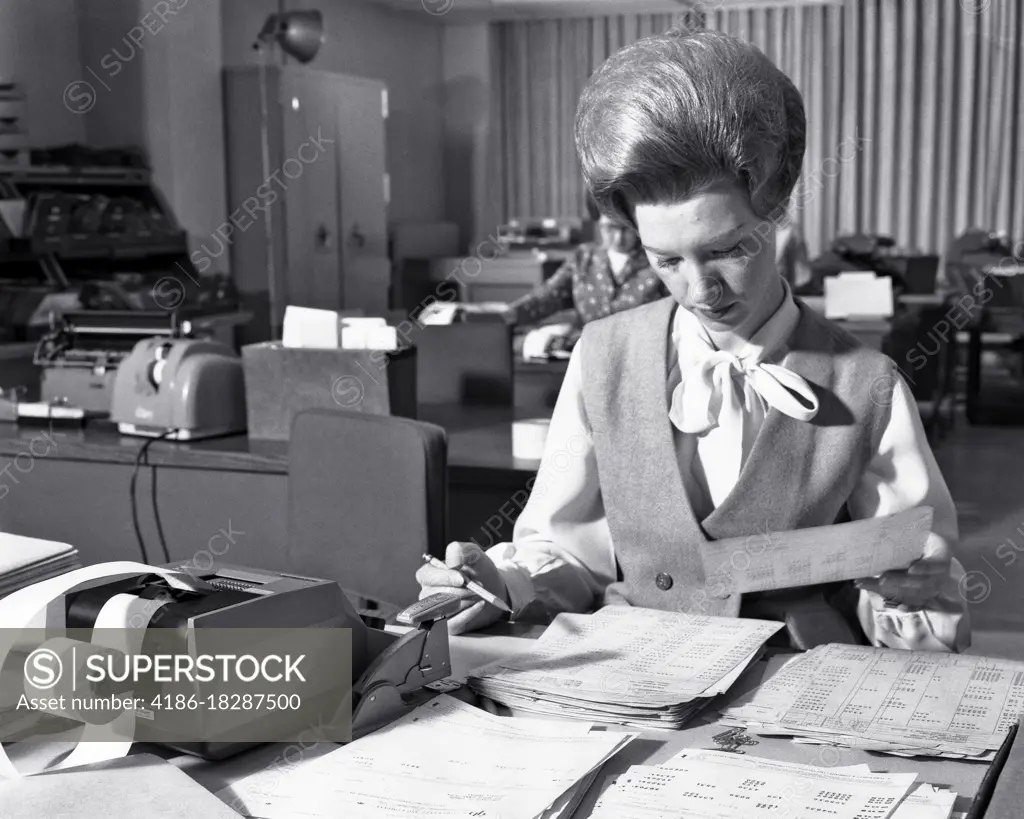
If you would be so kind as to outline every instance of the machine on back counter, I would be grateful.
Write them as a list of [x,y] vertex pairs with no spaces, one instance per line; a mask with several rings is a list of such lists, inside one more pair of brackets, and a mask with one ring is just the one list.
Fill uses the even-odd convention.
[[[350,732],[353,739],[387,724],[411,709],[428,692],[423,687],[451,675],[446,617],[459,607],[457,600],[417,617],[411,630],[399,636],[364,624],[337,582],[226,565],[200,570],[190,564],[181,571],[173,564],[167,572],[92,581],[54,601],[47,609],[47,629],[64,629],[73,642],[82,633],[90,644],[88,650],[113,656],[118,650],[87,634],[109,618],[105,611],[124,608],[124,599],[138,603],[134,617],[147,616],[138,650],[139,655],[175,655],[175,669],[186,656],[194,659],[229,638],[233,651],[253,649],[253,657],[298,650],[296,632],[331,639],[324,630],[346,630],[351,641],[351,679],[340,680],[326,672],[340,667],[337,657],[313,657],[307,671],[302,714],[293,709],[239,708],[226,715],[214,709],[194,708],[166,720],[140,709],[135,712],[145,723],[135,736],[136,741],[153,742],[209,759],[222,759],[296,728],[295,720],[322,719],[340,703],[351,708]],[[131,689],[134,702],[181,695],[200,704],[224,689],[220,676],[210,680],[170,678],[155,671],[115,684],[106,679],[105,696]],[[49,713],[52,718],[67,719],[75,716]]]
[[208,339],[156,338],[139,340],[128,356],[120,363],[114,382],[110,416],[122,434],[185,441],[244,432],[248,426],[243,364],[239,355],[222,343]]
[[111,411],[117,372],[141,342],[151,339],[171,345],[175,342],[188,343],[194,331],[193,322],[182,312],[145,311],[96,311],[66,312],[37,345],[33,362],[41,368],[40,403],[78,408],[90,415],[108,415]]

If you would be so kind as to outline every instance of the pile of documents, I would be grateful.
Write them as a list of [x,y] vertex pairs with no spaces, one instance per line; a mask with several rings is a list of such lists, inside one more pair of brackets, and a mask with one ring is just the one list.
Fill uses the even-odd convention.
[[78,551],[66,544],[8,534],[0,534],[0,599],[20,589],[41,581],[64,574],[79,566]]
[[724,724],[743,726],[756,734],[792,736],[802,741],[836,745],[906,756],[929,756],[990,760],[1024,709],[1024,663],[981,657],[830,644],[788,659],[776,658],[771,661],[763,684],[722,711]]
[[824,767],[781,762],[717,751],[684,750],[660,766],[632,766],[600,797],[591,816],[595,819],[733,819],[745,816],[776,816],[788,819],[819,819],[824,816],[840,819],[949,819],[957,793],[917,782],[915,773],[872,773],[867,765]]
[[530,652],[508,660],[500,660],[477,669],[467,679],[472,690],[518,711],[644,728],[678,729],[716,695],[724,693],[760,655],[766,640],[783,626],[778,622],[693,615],[621,606],[608,606],[591,615],[559,614]]
[[635,738],[633,734],[603,731],[590,733],[590,724],[498,717],[442,694],[391,725],[325,755],[278,770],[268,768],[221,791],[217,796],[243,814],[258,819],[360,819],[396,817],[437,817],[445,819],[569,819],[602,766]]

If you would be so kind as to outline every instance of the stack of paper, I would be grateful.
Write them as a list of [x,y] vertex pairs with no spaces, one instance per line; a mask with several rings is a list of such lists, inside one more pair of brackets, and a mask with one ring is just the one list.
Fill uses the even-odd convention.
[[631,766],[598,801],[592,814],[593,819],[732,819],[746,815],[784,816],[788,819],[819,819],[823,816],[847,819],[948,819],[956,799],[954,792],[916,783],[916,775],[872,773],[867,765],[830,768],[782,762],[716,751],[685,750],[660,766]]
[[22,588],[47,579],[67,573],[79,565],[77,550],[66,544],[8,534],[0,533],[0,599]]
[[470,674],[468,684],[476,692],[517,710],[644,728],[678,729],[712,697],[725,692],[760,654],[765,641],[783,626],[779,622],[691,615],[622,606],[608,606],[592,615],[560,614],[540,638],[535,650],[515,658],[493,662]]
[[497,717],[443,694],[391,725],[328,754],[283,770],[266,770],[244,779],[217,795],[244,815],[261,819],[362,819],[372,817],[440,817],[458,819],[471,816],[507,819],[562,819],[571,815],[603,764],[634,740],[632,734],[590,731],[589,725],[541,720]]
[[792,736],[811,741],[908,756],[991,759],[1024,709],[1024,663],[980,657],[829,644],[780,663],[762,685],[722,711],[723,723],[746,726],[752,733]]

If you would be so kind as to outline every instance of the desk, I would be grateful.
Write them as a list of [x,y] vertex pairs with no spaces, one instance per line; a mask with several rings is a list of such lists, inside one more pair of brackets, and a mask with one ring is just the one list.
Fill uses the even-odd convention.
[[1024,403],[1024,388],[1015,391],[1016,395],[1003,396],[1003,402],[991,403],[982,401],[982,368],[983,334],[1005,334],[1010,339],[1024,337],[1024,309],[1000,307],[983,309],[977,321],[968,328],[969,337],[967,358],[966,413],[969,424],[1000,424],[1021,425],[1024,421],[1024,412],[1021,408]]
[[517,408],[534,410],[534,412],[545,410],[549,412],[554,408],[568,365],[568,359],[557,359],[530,361],[517,357],[514,364],[515,404]]
[[[829,767],[866,764],[875,772],[915,772],[922,781],[952,788],[959,796],[954,810],[964,811],[968,809],[989,766],[985,763],[927,758],[905,758],[842,748],[797,744],[785,738],[756,737],[755,744],[746,747],[745,752],[752,756]],[[330,742],[305,745],[279,743],[260,747],[220,762],[210,762],[158,747],[141,745],[134,747],[133,752],[154,754],[168,760],[209,791],[216,792],[250,774],[267,769],[277,769],[284,777],[289,767],[330,752],[339,746]],[[632,765],[661,763],[685,748],[721,750],[713,738],[725,728],[717,723],[717,713],[709,708],[680,731],[646,731],[605,766],[574,816],[580,819],[589,816],[600,793],[610,786],[613,779]],[[492,660],[513,655],[529,648],[533,639],[542,632],[543,628],[507,624],[490,628],[488,632],[451,638],[451,656],[454,675],[459,675]],[[13,752],[19,768],[39,770],[52,762],[69,747],[24,743],[7,750]],[[742,678],[732,691],[715,704],[719,708],[745,689]],[[59,787],[61,773],[54,773],[54,788]],[[140,771],[140,786],[145,787],[145,769]],[[461,692],[461,698],[473,701],[471,693]]]
[[[287,443],[254,440],[239,435],[190,443],[155,442],[149,449],[149,463],[157,469],[141,469],[136,494],[140,526],[152,559],[158,560],[159,537],[154,516],[153,492],[172,560],[190,561],[203,554],[212,539],[223,549],[220,533],[232,528],[237,534],[228,562],[302,573],[302,567],[290,565],[287,553]],[[71,543],[79,549],[84,563],[136,558],[139,549],[132,522],[129,489],[133,465],[143,439],[123,437],[108,423],[95,423],[82,430],[56,430],[52,443],[42,436],[43,430],[0,422],[0,487],[0,531]],[[476,539],[483,547],[508,537],[519,509],[513,501],[540,464],[512,458],[511,423],[517,414],[510,408],[423,407],[421,418],[444,427],[449,434],[449,539]]]
[[[796,744],[785,738],[756,737],[757,744],[745,749],[749,755],[828,767],[859,764],[868,764],[874,772],[917,772],[922,780],[951,787],[960,795],[955,810],[967,810],[988,767],[985,763],[922,758],[903,758],[848,749]],[[609,786],[613,778],[626,770],[630,765],[659,764],[685,748],[703,748],[720,750],[712,738],[725,729],[716,723],[717,715],[709,710],[679,731],[647,731],[606,765],[575,815],[579,819],[589,816],[600,793]],[[490,633],[451,638],[451,653],[454,674],[462,673],[483,663],[524,650],[542,630],[536,628],[525,630],[506,626],[491,628]],[[176,757],[171,761],[206,788],[216,791],[249,774],[276,764],[281,765],[285,747],[268,746],[220,763],[211,763],[189,757]],[[300,755],[309,758],[334,750],[335,745],[319,745],[306,750]],[[293,762],[298,754],[292,751],[287,758]]]
[[37,400],[39,392],[39,369],[32,361],[37,344],[33,342],[14,343],[0,344],[0,387],[5,389],[23,385],[29,388],[25,400]]
[[969,424],[1021,424],[1024,420],[1020,407],[1024,397],[1024,389],[1018,389],[994,405],[982,401],[981,389],[983,333],[1008,334],[1014,337],[1024,336],[1024,266],[1009,263],[1012,259],[978,254],[969,254],[956,261],[946,262],[946,274],[960,310],[971,317],[969,332],[966,412]]
[[865,319],[850,321],[835,321],[837,325],[851,334],[866,346],[881,351],[885,341],[892,329],[892,319]]

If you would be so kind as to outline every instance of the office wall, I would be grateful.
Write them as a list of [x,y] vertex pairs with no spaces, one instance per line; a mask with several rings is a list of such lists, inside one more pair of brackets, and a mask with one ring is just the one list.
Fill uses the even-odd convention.
[[[381,80],[388,86],[390,111],[386,129],[387,166],[391,177],[390,221],[434,221],[444,219],[445,202],[444,147],[444,94],[442,84],[442,51],[443,27],[426,11],[397,12],[389,7],[361,0],[319,0],[313,3],[292,1],[284,4],[286,8],[317,7],[324,13],[327,39],[312,68]],[[267,14],[278,10],[278,0],[223,0],[223,53],[225,66],[255,63],[258,58],[250,47]]]
[[85,117],[87,142],[92,147],[147,146],[147,102],[145,91],[144,65],[147,47],[152,51],[152,42],[142,37],[137,45],[127,37],[140,20],[139,0],[107,0],[103,3],[93,0],[79,5],[78,35],[81,63],[78,70],[82,82],[89,84],[85,91],[93,96]]
[[[27,122],[31,144],[35,146],[45,146],[85,141],[86,125],[82,115],[65,104],[64,94],[70,83],[80,79],[81,71],[78,37],[79,0],[4,0],[0,5],[0,78],[13,80],[22,84],[27,97]],[[73,89],[70,94],[75,97],[81,89]],[[76,104],[82,108],[84,101]]]
[[80,5],[78,34],[82,76],[95,91],[95,102],[85,116],[88,143],[94,147],[140,146],[146,151],[154,173],[154,180],[195,247],[204,241],[227,218],[221,69],[221,0],[175,0],[158,16],[151,0],[91,0]]
[[461,249],[467,252],[496,228],[495,205],[492,201],[497,193],[486,183],[489,178],[488,163],[493,160],[491,118],[492,114],[491,77],[492,55],[491,26],[485,23],[447,25],[444,29],[443,58],[445,131],[444,167],[446,180],[446,205],[447,219],[459,225]]

